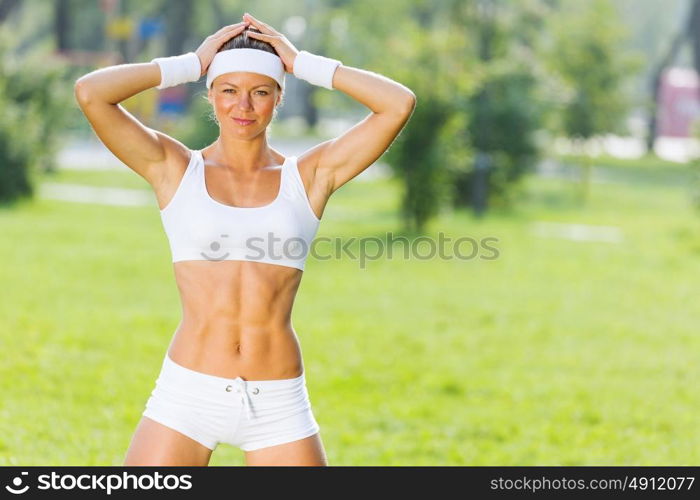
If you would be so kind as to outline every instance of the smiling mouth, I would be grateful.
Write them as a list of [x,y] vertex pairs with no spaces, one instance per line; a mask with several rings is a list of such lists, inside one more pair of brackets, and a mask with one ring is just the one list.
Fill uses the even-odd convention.
[[256,120],[246,120],[235,118],[232,119],[237,123],[241,125],[247,125],[252,123]]

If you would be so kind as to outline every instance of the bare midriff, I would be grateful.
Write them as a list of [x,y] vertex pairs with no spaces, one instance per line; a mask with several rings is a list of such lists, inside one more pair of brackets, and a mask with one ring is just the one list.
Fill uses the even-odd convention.
[[294,378],[304,373],[300,344],[291,322],[291,309],[304,271],[296,268],[258,262],[238,261],[183,261],[174,263],[175,277],[182,303],[183,315],[167,352],[173,361],[185,367],[202,373],[229,378],[241,377],[246,380],[266,380]]

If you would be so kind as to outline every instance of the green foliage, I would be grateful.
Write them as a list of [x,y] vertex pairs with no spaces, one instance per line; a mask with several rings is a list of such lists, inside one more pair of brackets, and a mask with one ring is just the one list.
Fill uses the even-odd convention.
[[452,179],[448,161],[464,162],[464,158],[457,158],[449,154],[450,151],[463,151],[466,137],[445,132],[454,131],[466,109],[466,97],[475,85],[476,76],[469,72],[470,56],[464,49],[467,42],[464,31],[447,22],[442,29],[426,29],[410,18],[398,16],[402,25],[388,34],[383,34],[381,43],[376,34],[368,34],[362,41],[371,45],[384,44],[388,49],[370,51],[364,67],[388,76],[411,90],[417,97],[417,105],[408,123],[385,154],[384,159],[401,180],[404,187],[401,205],[405,231],[422,232],[428,221],[447,205],[452,194]]
[[[533,167],[538,157],[538,149],[535,142],[535,132],[542,126],[543,107],[540,101],[534,98],[537,82],[531,70],[525,67],[511,67],[497,63],[492,65],[480,89],[470,96],[467,112],[468,119],[467,136],[472,150],[486,153],[490,159],[488,182],[489,202],[496,205],[506,205],[510,203],[510,187]],[[466,170],[456,171],[454,186],[456,191],[454,201],[456,205],[468,205],[472,203],[472,198],[474,175],[473,161]]]
[[[35,152],[32,137],[38,137],[36,120],[23,120],[21,108],[7,98],[4,87],[0,86],[0,145],[0,205],[5,205],[21,197],[30,197],[34,194],[28,170],[28,166],[36,162]],[[34,133],[28,133],[34,127]]]
[[[404,184],[404,218],[408,226],[418,230],[444,206],[471,205],[476,152],[486,153],[491,160],[490,174],[487,178],[490,204],[508,203],[511,188],[534,163],[538,153],[534,138],[545,113],[539,85],[542,72],[537,58],[538,44],[549,9],[542,0],[528,0],[517,4],[494,1],[474,5],[461,2],[448,2],[437,7],[426,2],[406,4],[396,3],[376,5],[363,2],[354,3],[344,14],[350,16],[349,23],[362,35],[354,38],[351,45],[338,43],[338,54],[371,70],[375,70],[407,86],[417,95],[418,105],[412,117],[385,157]],[[388,33],[377,26],[387,15],[398,20]]]
[[439,154],[438,143],[440,136],[440,124],[444,124],[451,114],[450,106],[428,94],[419,99],[409,124],[394,142],[384,157],[392,168],[403,181],[405,190],[401,205],[404,224],[409,232],[421,232],[429,219],[437,214],[447,195],[446,188],[449,180],[446,176],[447,172]]
[[[445,163],[453,175],[453,206],[469,206],[475,204],[474,193],[477,156],[486,160],[487,166],[485,191],[489,206],[502,206],[511,203],[513,187],[534,164],[539,155],[534,135],[543,125],[546,108],[541,97],[542,71],[538,56],[543,23],[550,10],[542,0],[529,0],[513,4],[492,0],[480,2],[480,8],[460,10],[466,32],[472,41],[464,46],[472,54],[470,73],[475,75],[475,84],[465,91],[464,104],[458,111],[463,117],[454,132],[458,135],[449,148],[463,152],[462,158],[450,154],[452,160]],[[458,24],[458,17],[450,20]]]
[[551,47],[545,52],[548,63],[558,79],[559,91],[564,97],[558,127],[569,137],[586,139],[599,134],[620,132],[625,117],[631,103],[625,92],[624,84],[629,76],[639,68],[641,59],[626,52],[623,42],[626,34],[610,0],[596,0],[592,2],[565,2],[560,12],[551,18],[551,28],[553,36]]
[[[693,175],[691,183],[691,195],[692,203],[696,210],[700,213],[700,155],[692,160],[690,165]],[[693,137],[700,142],[700,119],[694,123],[693,130]]]
[[215,141],[219,134],[219,129],[214,112],[211,105],[206,98],[206,91],[194,97],[186,115],[178,118],[168,131],[173,136],[192,149],[201,149]]
[[0,107],[3,111],[0,120],[0,203],[10,203],[22,197],[32,197],[31,170],[38,168],[53,170],[61,129],[69,113],[73,99],[70,79],[66,77],[66,66],[41,54],[29,54],[18,60],[11,52],[11,36],[9,31],[0,29]]

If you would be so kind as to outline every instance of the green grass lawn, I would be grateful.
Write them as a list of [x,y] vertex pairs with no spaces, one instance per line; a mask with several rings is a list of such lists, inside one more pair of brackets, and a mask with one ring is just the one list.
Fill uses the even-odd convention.
[[113,187],[133,189],[140,189],[151,190],[150,186],[146,180],[125,166],[116,169],[102,170],[57,170],[51,173],[34,174],[38,182],[64,183],[79,184],[100,187]]
[[578,169],[589,162],[590,166],[594,169],[596,175],[605,180],[630,184],[646,184],[676,186],[686,186],[690,183],[697,182],[700,172],[698,165],[688,164],[682,164],[660,159],[653,155],[646,155],[636,159],[622,159],[604,155],[598,157],[587,159],[581,156],[571,155],[559,155],[555,160],[561,164]]
[[[531,177],[522,185],[514,209],[493,211],[480,220],[465,212],[445,213],[428,226],[431,236],[497,238],[498,259],[402,259],[401,255],[360,263],[349,258],[319,260],[309,257],[292,319],[301,342],[309,392],[330,465],[700,465],[699,411],[700,343],[697,286],[700,275],[700,215],[690,202],[690,188],[671,184],[594,184],[586,206],[576,201],[574,187],[566,181]],[[151,390],[181,311],[166,239],[156,208],[114,207],[37,199],[0,212],[0,281],[4,285],[0,309],[0,339],[4,355],[0,370],[0,465],[120,465]],[[318,235],[345,238],[399,233],[397,182],[349,182],[330,200]],[[531,229],[536,221],[616,226],[624,237],[621,243],[578,241],[537,236]],[[62,181],[126,187],[148,187],[135,173],[61,173]],[[243,465],[243,451],[222,444],[213,454],[211,465]]]

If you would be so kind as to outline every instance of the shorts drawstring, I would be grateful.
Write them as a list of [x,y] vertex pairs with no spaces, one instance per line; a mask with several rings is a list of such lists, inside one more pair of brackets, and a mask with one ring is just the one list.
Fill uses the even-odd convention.
[[246,388],[246,381],[240,377],[238,377],[234,380],[234,384],[237,392],[241,394],[243,405],[246,409],[246,412],[249,419],[254,418],[252,411],[252,402]]

